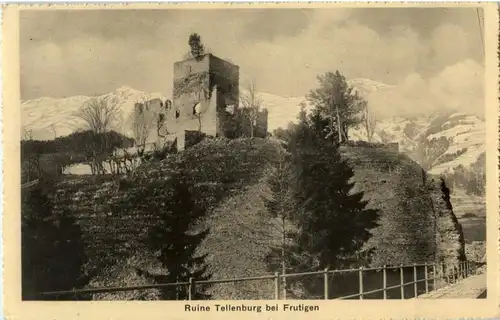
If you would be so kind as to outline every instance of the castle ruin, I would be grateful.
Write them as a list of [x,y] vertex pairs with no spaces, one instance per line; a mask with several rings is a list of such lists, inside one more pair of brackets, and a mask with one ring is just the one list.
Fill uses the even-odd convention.
[[197,58],[192,58],[174,63],[173,88],[173,101],[156,99],[135,105],[135,116],[139,117],[143,112],[150,113],[149,118],[154,122],[148,136],[147,143],[164,144],[168,141],[177,140],[177,150],[183,150],[190,135],[204,135],[208,136],[233,138],[245,136],[267,137],[267,110],[258,112],[252,135],[250,123],[245,115],[247,111],[239,107],[239,67],[212,54],[206,54]]

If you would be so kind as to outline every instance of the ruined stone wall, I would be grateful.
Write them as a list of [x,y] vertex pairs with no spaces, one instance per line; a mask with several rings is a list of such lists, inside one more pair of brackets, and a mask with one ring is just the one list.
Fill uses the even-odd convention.
[[399,143],[395,142],[393,143],[380,143],[376,142],[358,141],[354,141],[350,140],[345,143],[346,146],[354,147],[367,148],[376,148],[381,150],[385,150],[397,153],[399,152]]
[[264,138],[267,136],[268,124],[268,112],[266,108],[258,113],[257,120],[255,136],[258,137]]
[[[148,138],[149,143],[160,143],[168,137],[176,136],[179,150],[185,149],[186,132],[199,131],[207,136],[235,138],[241,136],[251,136],[250,132],[244,135],[245,130],[250,130],[249,125],[245,120],[234,113],[227,112],[227,107],[231,106],[233,110],[238,110],[239,98],[239,67],[227,61],[221,59],[211,54],[207,54],[197,59],[194,58],[174,63],[174,70],[173,100],[171,106],[159,99],[155,99],[136,106],[136,112],[151,112],[154,123]],[[267,110],[260,112],[254,132],[254,137],[267,137],[267,121],[268,117]],[[160,116],[163,121],[163,125],[158,135],[157,122]]]
[[212,86],[217,85],[222,97],[221,96],[220,106],[224,107],[227,105],[232,105],[238,108],[239,100],[239,67],[221,59],[215,56],[211,55],[210,60],[210,82]]
[[[180,122],[191,122],[196,119],[199,128],[198,117],[193,109],[196,105],[200,114],[206,114],[201,131],[208,135],[217,136],[224,136],[224,117],[219,117],[219,114],[225,109],[227,105],[237,105],[239,98],[239,67],[232,64],[210,54],[207,54],[198,59],[190,59],[179,62],[174,65],[174,107],[179,113]],[[186,130],[193,130],[192,124],[184,128]]]

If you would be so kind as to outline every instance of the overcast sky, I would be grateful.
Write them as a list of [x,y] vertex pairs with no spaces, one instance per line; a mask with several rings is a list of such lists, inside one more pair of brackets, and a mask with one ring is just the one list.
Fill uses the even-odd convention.
[[190,33],[196,32],[201,35],[203,43],[217,56],[229,59],[240,66],[242,84],[253,77],[260,91],[286,96],[302,96],[317,85],[316,74],[338,69],[349,78],[365,78],[397,86],[387,96],[373,98],[380,103],[387,103],[387,99],[409,110],[423,104],[438,107],[442,104],[467,111],[482,110],[483,97],[483,60],[480,30],[475,9],[441,9],[437,8],[399,9],[345,9],[335,8],[311,10],[287,9],[191,10],[148,10],[26,11],[21,14],[20,38],[21,64],[21,92],[23,100],[46,96],[55,97],[102,94],[124,85],[148,92],[160,92],[170,98],[172,87],[172,64],[181,59],[189,49],[187,42]]

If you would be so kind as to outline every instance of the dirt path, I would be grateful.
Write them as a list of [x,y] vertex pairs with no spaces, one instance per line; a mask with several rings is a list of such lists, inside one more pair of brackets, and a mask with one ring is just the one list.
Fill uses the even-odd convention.
[[444,288],[439,289],[430,293],[419,296],[418,299],[433,299],[442,298],[446,299],[461,298],[469,298],[473,299],[478,298],[486,298],[486,287],[487,281],[485,272],[484,274],[476,275],[472,276],[457,283]]

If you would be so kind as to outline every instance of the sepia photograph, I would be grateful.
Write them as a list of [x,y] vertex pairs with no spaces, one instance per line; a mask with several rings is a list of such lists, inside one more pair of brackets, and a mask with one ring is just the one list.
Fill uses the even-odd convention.
[[11,186],[16,209],[10,212],[15,223],[17,265],[19,302],[178,301],[180,317],[201,312],[225,312],[225,316],[276,311],[303,315],[324,310],[320,301],[442,301],[491,301],[496,298],[497,243],[498,215],[498,144],[498,86],[498,54],[499,25],[496,6],[315,6],[279,7],[227,6],[197,8],[185,6],[135,8],[98,6],[82,9],[60,6],[17,9],[17,50],[17,83],[13,100],[12,150],[3,154],[17,162],[9,174],[18,177]]

